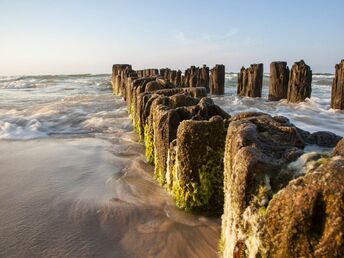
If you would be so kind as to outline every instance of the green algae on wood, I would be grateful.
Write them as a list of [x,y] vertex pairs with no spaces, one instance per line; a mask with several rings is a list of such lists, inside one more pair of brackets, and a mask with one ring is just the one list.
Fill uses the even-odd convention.
[[223,120],[219,117],[206,121],[194,121],[188,120],[181,122],[178,130],[175,149],[175,157],[170,157],[173,152],[169,152],[169,163],[167,175],[168,189],[176,201],[177,206],[188,211],[205,212],[216,214],[222,213],[223,203],[223,159],[225,132]]
[[[178,179],[177,174],[177,167],[172,172],[173,177],[172,186],[172,190],[171,192],[176,201],[177,206],[188,211],[204,211],[221,210],[222,206],[223,192],[223,174],[221,173],[223,170],[223,165],[221,165],[223,158],[223,154],[221,153],[217,154],[213,153],[209,156],[209,160],[197,171],[198,176],[198,180],[195,182],[187,183],[183,185]],[[211,207],[209,207],[210,201],[216,195],[218,199]],[[215,159],[214,156],[218,156]]]
[[147,162],[151,164],[154,164],[154,142],[153,133],[148,123],[144,125],[144,134],[145,150],[145,154]]

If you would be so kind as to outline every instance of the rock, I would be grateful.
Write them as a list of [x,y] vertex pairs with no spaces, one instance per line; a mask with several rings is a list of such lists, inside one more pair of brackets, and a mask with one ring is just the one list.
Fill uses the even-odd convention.
[[262,243],[266,257],[344,257],[344,157],[338,159],[328,159],[321,165],[306,175],[290,182],[288,186],[279,192],[273,197],[268,206],[266,211],[264,227],[262,238],[264,242]]
[[289,72],[290,72],[286,62],[272,62],[270,65],[270,71],[269,90],[269,94],[268,99],[272,101],[277,101],[281,99],[286,99],[287,97],[288,90]]
[[[222,236],[223,257],[342,257],[344,250],[344,187],[342,183],[344,179],[344,157],[338,157],[333,158],[320,154],[308,153],[300,157],[303,152],[303,148],[311,138],[315,143],[328,145],[333,144],[337,136],[324,131],[310,134],[292,125],[288,119],[279,116],[274,117],[258,112],[252,112],[235,115],[231,118],[227,134],[224,161],[224,189],[225,195],[224,214],[222,218]],[[336,145],[341,153],[342,141]],[[302,160],[307,170],[301,170]],[[334,155],[338,155],[335,149]]]
[[343,138],[331,132],[324,131],[320,131],[318,132],[313,133],[307,138],[307,142],[310,144],[316,144],[323,147],[327,147],[331,148],[335,147],[337,143]]
[[299,62],[295,62],[291,69],[289,78],[288,89],[288,95],[287,93],[288,102],[295,103],[301,102],[305,100],[306,98],[310,98],[312,89],[311,87],[312,79],[312,71],[309,66],[305,64],[306,63],[302,60]]
[[221,215],[223,206],[223,156],[225,137],[225,125],[223,119],[218,116],[214,116],[208,121],[183,120],[178,127],[177,138],[170,146],[168,157],[168,167],[166,175],[166,187],[175,199],[178,207],[188,210],[207,212]]
[[261,245],[261,239],[259,238],[261,222],[259,212],[264,212],[267,205],[273,193],[287,184],[293,177],[291,174],[281,173],[283,167],[290,162],[295,160],[302,154],[305,143],[298,131],[296,127],[289,123],[288,119],[283,119],[280,117],[275,118],[263,113],[258,113],[251,112],[236,115],[232,117],[228,128],[224,158],[224,187],[225,197],[224,214],[222,218],[222,244],[224,247],[224,257],[231,257],[238,252],[238,246],[241,246],[239,252],[248,255],[239,257],[255,257],[258,252],[257,247]]
[[344,156],[344,139],[341,139],[337,144],[334,149],[333,152],[333,156],[339,155]]
[[335,109],[339,109],[343,110],[344,108],[344,60],[342,60],[341,63],[336,65],[335,68],[335,77],[333,80],[332,90],[331,99],[331,108]]
[[217,64],[214,68],[211,69],[210,82],[211,80],[211,86],[210,91],[211,89],[211,94],[218,95],[222,95],[224,94],[225,78],[225,67],[226,66]]
[[251,64],[250,68],[244,69],[246,68],[242,67],[239,74],[238,75],[238,83],[237,94],[241,96],[254,97],[261,97],[263,78],[263,64]]

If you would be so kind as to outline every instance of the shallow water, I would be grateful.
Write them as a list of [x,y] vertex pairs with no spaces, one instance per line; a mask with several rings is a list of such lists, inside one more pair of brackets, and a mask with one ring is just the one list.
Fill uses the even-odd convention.
[[[143,145],[137,143],[137,137],[133,130],[124,101],[112,95],[110,90],[109,75],[62,75],[54,76],[0,77],[0,257],[216,257],[220,232],[220,219],[191,215],[177,209],[172,199],[152,178],[153,168],[145,162]],[[311,131],[328,130],[344,136],[344,112],[329,110],[332,75],[314,75],[312,98],[303,103],[290,105],[284,100],[277,102],[267,102],[267,77],[264,78],[263,98],[257,99],[236,97],[236,74],[227,74],[226,87],[226,95],[221,97],[213,96],[216,103],[232,114],[242,111],[261,111],[276,115],[285,115],[294,123],[303,129]]]
[[262,95],[262,98],[252,98],[236,96],[236,88],[237,74],[226,74],[226,81],[225,96],[212,96],[216,104],[220,106],[226,111],[233,114],[245,111],[250,111],[265,112],[274,115],[280,115],[288,117],[294,124],[304,130],[312,132],[319,131],[330,131],[344,137],[344,111],[330,109],[331,89],[333,75],[325,74],[319,74],[313,75],[312,84],[312,96],[304,102],[296,104],[290,104],[285,100],[281,100],[277,102],[268,101],[268,74],[264,75]]
[[144,150],[132,128],[125,104],[120,98],[112,96],[109,84],[109,75],[104,76],[78,76],[36,77],[17,81],[1,82],[0,91],[0,185],[0,257],[216,257],[220,230],[220,219],[191,215],[177,209],[171,197],[152,179],[153,167],[145,163]]

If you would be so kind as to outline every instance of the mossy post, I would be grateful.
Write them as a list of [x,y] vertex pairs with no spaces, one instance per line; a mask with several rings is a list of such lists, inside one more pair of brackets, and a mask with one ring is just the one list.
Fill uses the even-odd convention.
[[167,188],[175,199],[178,207],[191,211],[207,212],[215,214],[221,214],[223,206],[223,159],[225,136],[225,131],[224,122],[220,116],[216,116],[207,121],[200,121],[186,120],[182,122],[178,128],[177,139],[171,143],[168,155],[168,170],[166,176]]

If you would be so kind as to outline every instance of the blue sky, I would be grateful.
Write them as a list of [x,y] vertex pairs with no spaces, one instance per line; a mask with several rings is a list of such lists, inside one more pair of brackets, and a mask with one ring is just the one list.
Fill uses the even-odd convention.
[[344,36],[342,23],[344,6],[344,1],[295,0],[283,1],[277,0],[255,1],[251,0],[241,1],[157,1],[153,0],[139,1],[86,1],[73,0],[38,1],[0,0],[0,75],[35,74],[90,73],[109,73],[113,63],[131,63],[136,68],[160,67],[185,68],[189,66],[206,64],[212,66],[217,63],[225,63],[227,71],[238,71],[241,66],[247,66],[252,63],[262,62],[267,73],[271,61],[282,60],[288,62],[290,67],[294,61],[303,59],[310,65],[314,72],[333,72],[335,64],[344,58]]

